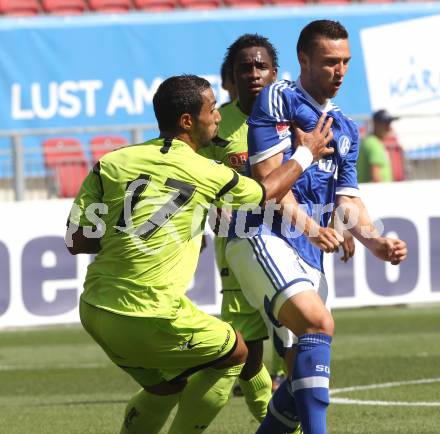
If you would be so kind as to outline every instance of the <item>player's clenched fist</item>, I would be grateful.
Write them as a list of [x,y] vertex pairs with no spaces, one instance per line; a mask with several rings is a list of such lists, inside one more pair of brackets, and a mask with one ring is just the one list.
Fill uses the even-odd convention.
[[342,236],[332,228],[328,227],[319,227],[317,235],[310,236],[308,237],[312,244],[313,244],[324,252],[329,253],[337,251],[339,247],[344,240]]
[[391,262],[392,265],[397,265],[401,262],[406,259],[407,255],[407,247],[406,243],[402,240],[398,239],[394,239],[387,237],[379,237],[372,250],[372,253],[377,257],[385,261]]

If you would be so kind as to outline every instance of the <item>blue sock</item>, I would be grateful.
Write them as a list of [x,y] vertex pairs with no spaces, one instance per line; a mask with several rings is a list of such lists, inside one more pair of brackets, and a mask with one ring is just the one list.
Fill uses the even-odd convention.
[[256,434],[279,434],[292,433],[299,424],[299,418],[296,410],[295,399],[288,380],[284,380],[274,393],[269,403],[267,413]]
[[292,388],[294,395],[304,434],[326,434],[326,415],[329,402],[330,353],[330,346],[332,338],[327,335],[319,333],[313,334],[306,334],[299,337],[297,347],[298,349],[292,376]]

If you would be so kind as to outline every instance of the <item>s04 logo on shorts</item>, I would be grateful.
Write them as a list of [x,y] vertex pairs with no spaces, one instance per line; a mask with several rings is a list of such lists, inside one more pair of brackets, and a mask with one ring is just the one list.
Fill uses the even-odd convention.
[[324,365],[316,365],[315,370],[317,372],[324,372],[328,374],[330,374],[330,368],[328,366]]

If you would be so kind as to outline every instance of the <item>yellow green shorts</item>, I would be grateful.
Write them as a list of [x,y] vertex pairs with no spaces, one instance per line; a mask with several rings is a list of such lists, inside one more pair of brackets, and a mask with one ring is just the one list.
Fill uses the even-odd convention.
[[268,338],[268,332],[264,321],[259,311],[251,306],[243,294],[241,290],[225,290],[223,292],[223,296],[221,310],[221,316],[222,320],[230,324],[234,329],[239,331],[245,341],[254,341]]
[[158,384],[164,381],[176,381],[203,367],[211,365],[220,360],[226,358],[236,347],[236,336],[232,327],[228,324],[199,310],[186,296],[181,296],[181,308],[176,319],[125,316],[92,306],[81,300],[80,305],[80,318],[85,329],[102,348],[114,363],[126,371],[142,386],[149,386]]

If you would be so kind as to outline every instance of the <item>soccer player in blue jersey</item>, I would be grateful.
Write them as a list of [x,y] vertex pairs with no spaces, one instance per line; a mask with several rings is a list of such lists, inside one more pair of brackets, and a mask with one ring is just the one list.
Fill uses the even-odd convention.
[[297,413],[305,434],[326,434],[326,414],[329,403],[330,353],[334,324],[332,316],[326,305],[327,286],[323,268],[323,251],[331,252],[337,249],[341,240],[337,233],[327,233],[327,239],[319,236],[327,226],[336,206],[340,226],[344,226],[377,257],[396,265],[406,258],[407,250],[405,242],[381,236],[373,225],[361,200],[356,178],[356,162],[358,154],[358,126],[329,100],[336,95],[342,84],[351,57],[346,29],[338,21],[320,20],[309,23],[301,32],[297,46],[297,53],[301,69],[300,76],[296,82],[280,81],[265,88],[258,97],[249,120],[249,160],[253,177],[259,180],[291,157],[293,133],[290,126],[292,122],[306,131],[313,129],[323,112],[333,119],[333,154],[309,166],[309,157],[304,156],[304,164],[308,167],[282,201],[271,222],[260,213],[248,213],[246,227],[251,236],[245,239],[238,237],[229,242],[226,250],[227,260],[250,303],[266,314],[272,320],[281,344],[293,355],[291,381],[280,386],[270,403],[268,412],[257,434],[282,434],[293,431]]

